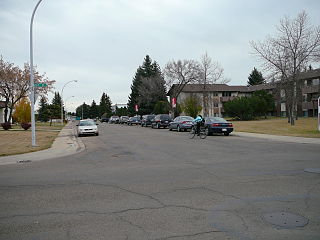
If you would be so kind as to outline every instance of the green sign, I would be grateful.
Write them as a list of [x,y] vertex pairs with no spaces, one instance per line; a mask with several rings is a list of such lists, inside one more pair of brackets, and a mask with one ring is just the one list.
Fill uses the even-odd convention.
[[35,83],[34,86],[37,87],[47,87],[47,83]]

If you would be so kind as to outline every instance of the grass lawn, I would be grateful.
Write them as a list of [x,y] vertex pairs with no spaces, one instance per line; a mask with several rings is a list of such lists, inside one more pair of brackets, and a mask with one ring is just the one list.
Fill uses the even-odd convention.
[[26,131],[22,129],[19,125],[13,125],[12,130],[4,131],[1,127],[0,134],[0,156],[4,156],[24,153],[42,150],[50,147],[62,128],[63,126],[57,124],[50,126],[49,123],[36,123],[36,142],[39,147],[31,147],[31,128]]
[[317,129],[317,118],[300,118],[296,121],[294,126],[292,126],[287,122],[287,118],[273,118],[265,120],[243,121],[231,121],[234,126],[234,130],[237,132],[243,132],[258,133],[276,135],[294,136],[303,137],[307,137],[320,138],[320,133]]

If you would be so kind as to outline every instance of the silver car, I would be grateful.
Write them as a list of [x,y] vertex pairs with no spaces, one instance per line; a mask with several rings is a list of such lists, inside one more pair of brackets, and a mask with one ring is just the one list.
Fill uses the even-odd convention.
[[79,124],[77,124],[77,133],[79,137],[85,135],[94,135],[98,136],[99,134],[98,128],[97,125],[98,125],[95,121],[90,119],[85,119],[87,120],[80,120]]

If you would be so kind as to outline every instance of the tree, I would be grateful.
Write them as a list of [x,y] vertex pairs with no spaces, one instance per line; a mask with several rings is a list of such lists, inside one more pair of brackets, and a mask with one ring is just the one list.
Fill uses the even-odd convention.
[[[5,104],[4,117],[6,122],[10,122],[15,104],[21,99],[28,96],[30,85],[30,67],[28,64],[24,64],[24,68],[20,69],[18,66],[14,66],[14,64],[9,62],[5,62],[1,55],[0,60],[0,97],[4,99]],[[52,88],[55,81],[50,81],[44,74],[40,74],[34,67],[34,79],[35,83],[43,82],[47,83],[47,87],[36,88],[35,92],[40,95],[46,95]]]
[[158,101],[155,105],[153,110],[154,114],[168,114],[170,110],[170,103],[169,105],[168,101]]
[[117,106],[116,110],[115,115],[120,116],[127,116],[128,114],[128,109],[125,107],[118,108]]
[[262,84],[266,83],[265,79],[263,77],[261,72],[259,72],[254,66],[254,68],[248,77],[247,87],[248,86],[250,86]]
[[209,84],[213,84],[217,82],[221,79],[223,78],[223,73],[224,69],[221,66],[217,61],[212,61],[211,56],[210,58],[206,52],[201,58],[198,71],[199,71],[199,77],[197,81],[198,83],[202,85],[203,89],[203,98],[202,96],[203,104],[204,116],[208,116],[209,114],[209,107],[208,105],[210,100],[208,94],[206,90],[207,85]]
[[201,107],[200,100],[196,97],[198,96],[191,96],[187,98],[183,101],[183,102],[181,107],[184,112],[188,115],[195,118],[201,111],[202,109],[202,105]]
[[299,73],[311,63],[318,60],[320,55],[320,26],[315,26],[310,25],[308,15],[303,11],[293,20],[287,17],[280,20],[280,26],[277,27],[278,35],[274,37],[267,37],[264,42],[251,42],[252,48],[254,49],[255,53],[262,62],[263,69],[270,73],[270,77],[274,79],[277,82],[278,90],[284,89],[287,108],[288,118],[289,122],[293,125],[296,117],[302,95],[301,82],[298,78]]
[[171,89],[172,93],[171,95],[173,98],[177,98],[185,86],[185,85],[190,83],[194,83],[198,80],[199,76],[199,64],[197,61],[191,60],[179,60],[177,61],[173,60],[169,62],[165,65],[164,71],[164,75],[166,80],[166,84],[168,89]]
[[99,115],[99,108],[94,100],[93,100],[91,104],[89,114],[90,118],[97,118]]
[[48,105],[47,100],[45,96],[41,96],[39,103],[38,116],[37,120],[41,121],[46,122],[49,120],[48,109]]
[[251,97],[238,97],[240,98],[236,98],[231,101],[225,103],[224,106],[225,114],[231,117],[237,118],[241,120],[251,120],[254,118],[255,114],[254,114],[256,103],[255,99]]
[[61,109],[62,99],[60,95],[59,92],[55,92],[54,95],[53,99],[52,100],[52,104],[54,105],[58,105]]
[[[129,115],[133,116],[133,115],[137,114],[141,115],[150,113],[153,109],[156,102],[162,100],[165,95],[166,90],[160,68],[156,62],[152,62],[151,58],[147,54],[141,67],[140,65],[137,70],[131,86],[131,93],[129,97],[128,106],[128,111]],[[145,94],[149,89],[153,89],[154,84],[159,87],[156,92],[153,92],[154,96],[150,100],[150,93]],[[135,105],[139,105],[139,111],[135,113]]]
[[266,119],[269,112],[273,112],[275,109],[275,104],[273,95],[264,90],[260,90],[255,92],[254,92],[252,97],[255,98],[256,105],[255,110],[254,109],[256,115],[261,116],[265,116]]
[[81,118],[82,119],[90,118],[90,105],[87,105],[84,101],[84,103],[76,108],[76,116]]
[[100,102],[99,109],[100,117],[105,114],[107,115],[104,115],[110,117],[112,113],[111,105],[112,105],[111,101],[109,97],[106,93],[103,93],[101,97]]
[[31,105],[29,101],[26,97],[25,97],[21,99],[17,102],[13,115],[13,119],[14,119],[19,123],[29,123],[31,120]]

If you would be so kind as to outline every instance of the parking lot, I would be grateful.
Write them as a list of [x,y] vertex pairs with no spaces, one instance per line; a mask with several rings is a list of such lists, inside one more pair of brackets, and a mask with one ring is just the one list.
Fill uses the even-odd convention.
[[86,146],[85,152],[66,158],[54,159],[21,166],[4,166],[0,168],[1,198],[0,239],[47,239],[288,239],[319,239],[320,181],[319,174],[304,172],[306,168],[319,168],[319,145],[279,142],[249,137],[242,137],[232,134],[228,136],[209,136],[205,139],[189,139],[188,133],[116,124],[99,123],[100,135],[80,138]]

